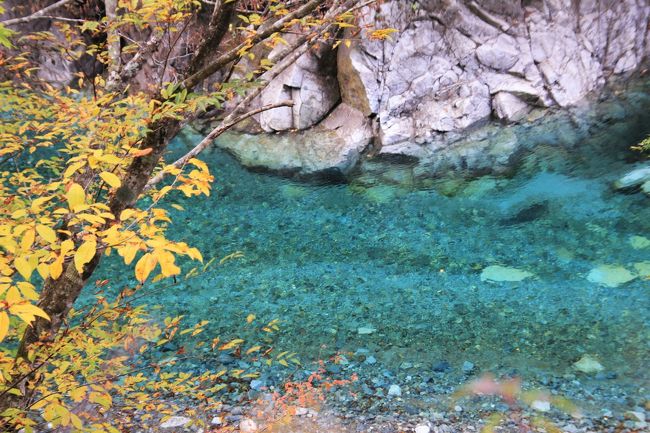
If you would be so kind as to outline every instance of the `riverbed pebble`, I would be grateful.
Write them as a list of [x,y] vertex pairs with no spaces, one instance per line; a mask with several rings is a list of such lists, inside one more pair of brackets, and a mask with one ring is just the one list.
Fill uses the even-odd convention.
[[183,427],[189,424],[192,420],[189,418],[181,416],[172,416],[160,424],[160,428],[165,429]]
[[391,396],[398,397],[402,395],[402,391],[400,386],[395,384],[391,384],[388,391],[388,395]]

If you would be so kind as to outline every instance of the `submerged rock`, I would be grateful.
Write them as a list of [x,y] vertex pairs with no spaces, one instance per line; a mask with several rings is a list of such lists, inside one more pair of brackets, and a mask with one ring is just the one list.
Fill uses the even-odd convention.
[[604,370],[604,368],[596,359],[589,355],[583,355],[581,359],[573,364],[575,369],[586,374],[594,374],[600,372]]
[[650,181],[650,167],[641,167],[633,170],[627,173],[616,181],[615,181],[614,185],[616,189],[621,190],[633,189],[638,188]]
[[442,360],[435,364],[432,368],[434,372],[440,372],[442,373],[453,370],[450,363],[444,360]]
[[531,405],[531,408],[538,411],[542,412],[546,412],[550,411],[551,406],[549,401],[543,400],[534,400]]
[[497,265],[485,267],[482,272],[480,277],[481,281],[501,282],[505,281],[512,282],[518,282],[535,275],[532,273],[515,268],[505,267]]
[[475,368],[475,364],[469,361],[465,361],[462,366],[462,370],[465,374],[469,374],[473,372]]
[[371,326],[367,326],[365,327],[359,327],[357,330],[358,334],[361,335],[368,335],[372,334],[376,332],[376,328],[370,327]]
[[638,276],[621,266],[607,265],[602,265],[591,270],[587,276],[587,280],[591,282],[609,287],[617,287],[633,280]]
[[641,190],[646,194],[650,195],[650,180],[649,180],[645,182],[641,185]]
[[230,132],[222,135],[215,143],[235,156],[243,166],[262,169],[288,176],[336,178],[344,177],[355,167],[362,153],[369,144],[372,136],[368,120],[360,112],[345,104],[340,104],[328,117],[316,127],[310,129],[308,134],[304,132],[286,132],[275,134],[261,134],[253,135]]
[[629,240],[629,242],[634,249],[643,249],[645,248],[650,247],[650,239],[647,238],[642,236],[632,236]]
[[393,384],[389,386],[388,395],[391,396],[400,396],[402,395],[401,388],[399,385]]
[[634,263],[634,267],[639,276],[640,277],[645,278],[649,278],[650,276],[650,261],[646,261],[642,262]]
[[548,211],[548,202],[544,201],[545,202],[535,203],[526,207],[522,209],[514,215],[508,218],[501,220],[501,224],[507,226],[520,224],[530,222],[536,220],[545,215]]

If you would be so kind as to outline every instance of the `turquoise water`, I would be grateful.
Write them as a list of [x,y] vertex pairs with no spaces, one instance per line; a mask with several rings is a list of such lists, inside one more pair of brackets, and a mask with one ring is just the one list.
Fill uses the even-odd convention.
[[[173,211],[173,236],[200,248],[207,260],[240,251],[244,256],[210,268],[207,273],[151,295],[147,302],[164,304],[168,314],[185,314],[188,322],[210,319],[209,332],[227,337],[259,338],[259,332],[246,324],[246,315],[255,314],[259,322],[280,319],[282,328],[273,344],[297,352],[303,362],[342,353],[370,377],[390,372],[396,375],[426,375],[443,361],[450,366],[450,374],[459,373],[465,360],[474,363],[477,371],[514,372],[533,378],[553,377],[590,380],[576,372],[571,365],[586,353],[598,359],[606,370],[595,379],[600,387],[630,385],[637,396],[646,392],[638,387],[649,380],[650,305],[648,281],[640,278],[617,287],[602,286],[587,280],[588,271],[602,264],[622,266],[634,271],[634,264],[650,260],[650,248],[635,249],[630,242],[634,235],[650,237],[650,199],[642,194],[615,193],[610,184],[632,166],[628,145],[641,134],[614,126],[581,141],[580,146],[569,150],[550,144],[525,157],[512,177],[484,177],[469,181],[438,180],[425,189],[364,180],[343,184],[307,184],[245,170],[227,154],[216,149],[204,155],[216,179],[211,197],[177,200],[187,211]],[[517,283],[481,281],[482,269],[493,264],[529,271],[533,276]],[[119,264],[105,261],[102,272],[117,285]],[[371,364],[362,360],[371,355],[378,362]],[[373,328],[370,334],[359,333],[359,328]],[[179,139],[177,152],[185,146]],[[398,171],[409,167],[393,166]]]

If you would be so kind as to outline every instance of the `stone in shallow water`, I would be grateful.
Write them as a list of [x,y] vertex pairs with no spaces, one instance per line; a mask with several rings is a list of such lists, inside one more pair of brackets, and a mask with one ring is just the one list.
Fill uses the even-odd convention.
[[399,385],[393,384],[389,386],[388,395],[391,396],[397,396],[395,397],[401,396],[401,389]]
[[191,419],[186,417],[178,416],[173,416],[168,419],[162,423],[160,424],[160,428],[166,429],[171,428],[183,427],[190,423]]
[[609,287],[615,287],[628,282],[634,280],[637,276],[621,266],[607,265],[602,265],[591,270],[587,276],[587,280],[591,282]]
[[549,401],[541,400],[536,400],[532,402],[531,407],[533,409],[542,412],[547,412],[550,410],[551,406]]
[[645,184],[645,183],[650,181],[650,167],[641,167],[631,171],[627,173],[622,177],[616,181],[614,185],[616,189],[626,189],[635,188]]
[[645,262],[640,262],[636,263],[635,262],[633,266],[641,278],[646,278],[650,277],[650,261],[643,261]]
[[372,334],[377,331],[376,330],[375,328],[369,326],[365,327],[359,327],[358,330],[358,334],[361,335],[368,335]]
[[592,374],[600,372],[604,370],[604,368],[596,359],[589,355],[583,355],[581,359],[573,364],[574,368],[579,371],[588,374]]
[[630,237],[629,242],[634,249],[643,249],[649,247],[650,247],[650,239],[647,238],[642,236],[634,236]]
[[365,189],[365,196],[368,200],[377,204],[384,204],[388,203],[392,201],[398,196],[400,192],[395,187],[384,185],[379,185]]
[[469,361],[465,361],[462,366],[462,370],[465,374],[469,374],[475,369],[475,365],[471,362]]
[[483,270],[480,277],[481,281],[485,281],[500,282],[504,281],[515,282],[521,281],[534,275],[532,273],[515,268],[505,267],[497,265],[485,267]]
[[415,433],[430,433],[430,427],[426,425],[419,425],[415,427]]

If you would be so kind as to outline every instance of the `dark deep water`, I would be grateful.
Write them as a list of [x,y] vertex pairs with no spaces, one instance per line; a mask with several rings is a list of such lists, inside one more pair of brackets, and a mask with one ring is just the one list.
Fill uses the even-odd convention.
[[[169,314],[185,314],[188,323],[209,318],[211,331],[219,335],[258,338],[259,332],[246,325],[246,316],[252,312],[260,322],[280,318],[282,329],[274,344],[297,352],[303,362],[343,352],[350,363],[343,368],[359,372],[379,387],[414,377],[445,377],[448,383],[462,383],[466,378],[461,367],[467,360],[475,365],[475,372],[517,373],[545,386],[565,382],[588,389],[599,406],[606,404],[634,407],[648,393],[650,328],[649,287],[650,248],[640,238],[650,238],[650,198],[641,194],[620,194],[610,187],[616,178],[634,167],[628,146],[638,140],[647,124],[639,120],[632,124],[615,121],[595,135],[581,138],[578,148],[566,149],[550,140],[522,161],[516,174],[510,178],[484,177],[460,184],[453,179],[453,196],[442,195],[448,185],[441,180],[428,190],[381,183],[318,185],[296,183],[275,176],[248,172],[218,149],[204,155],[216,180],[210,198],[176,199],[187,211],[171,210],[174,221],[172,235],[200,248],[206,260],[240,251],[245,256],[210,268],[207,273],[155,294],[147,302],[164,305]],[[623,267],[638,277],[614,288],[588,280],[589,272],[601,265]],[[480,278],[485,268],[498,265],[530,273],[521,281],[491,281]],[[585,353],[597,359],[605,368],[599,375],[584,375],[572,367]],[[117,284],[119,264],[106,261],[102,272]]]

